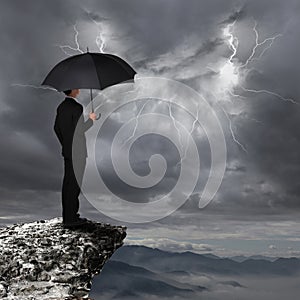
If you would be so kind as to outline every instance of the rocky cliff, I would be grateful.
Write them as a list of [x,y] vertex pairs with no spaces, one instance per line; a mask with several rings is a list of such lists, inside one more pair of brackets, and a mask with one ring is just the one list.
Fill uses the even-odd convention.
[[68,299],[88,299],[92,279],[96,274],[100,273],[103,266],[117,248],[121,247],[126,236],[126,226],[113,226],[107,223],[98,223],[90,221],[79,229],[64,229],[61,223],[61,217],[49,220],[43,220],[30,223],[18,224],[0,229],[0,299],[29,300],[53,299],[57,300]]

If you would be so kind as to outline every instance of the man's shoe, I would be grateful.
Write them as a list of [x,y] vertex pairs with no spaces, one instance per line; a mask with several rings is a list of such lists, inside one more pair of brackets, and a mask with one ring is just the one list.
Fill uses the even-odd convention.
[[85,218],[79,218],[75,220],[76,221],[64,223],[64,227],[68,228],[71,227],[77,227],[82,225],[86,223],[87,223],[87,219]]
[[88,221],[87,218],[81,218],[79,213],[77,213],[76,216],[76,220],[80,219],[83,220]]

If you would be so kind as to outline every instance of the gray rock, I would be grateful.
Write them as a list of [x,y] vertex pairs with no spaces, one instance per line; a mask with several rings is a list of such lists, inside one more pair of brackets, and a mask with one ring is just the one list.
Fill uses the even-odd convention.
[[0,297],[3,298],[7,297],[7,290],[5,286],[5,284],[4,286],[1,282],[0,285]]
[[63,229],[61,217],[49,220],[44,220],[23,224],[16,224],[0,229],[0,299],[12,300],[30,299],[34,300],[55,299],[87,299],[92,284],[92,280],[95,275],[100,273],[105,263],[118,248],[122,246],[126,235],[126,226],[113,226],[108,223],[99,223],[90,221],[79,229]]

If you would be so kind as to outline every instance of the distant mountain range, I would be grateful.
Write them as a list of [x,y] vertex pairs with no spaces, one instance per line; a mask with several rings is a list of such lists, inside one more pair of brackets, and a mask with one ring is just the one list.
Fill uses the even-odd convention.
[[155,272],[183,271],[210,274],[222,274],[231,275],[254,274],[291,275],[300,272],[300,259],[296,258],[278,258],[274,261],[270,261],[270,258],[251,257],[239,262],[232,258],[221,258],[214,255],[198,254],[188,251],[179,253],[177,252],[170,252],[143,246],[130,245],[132,246],[124,246],[114,253],[111,259],[129,264],[135,266],[139,266]]
[[118,291],[114,297],[123,297],[134,296],[138,297],[142,294],[145,294],[159,296],[163,294],[166,297],[183,296],[204,290],[205,287],[179,283],[175,280],[171,280],[168,276],[150,271],[144,268],[133,266],[123,262],[110,260],[106,265],[106,267],[102,271],[98,281],[93,283],[93,289],[95,289],[106,292],[113,291]]
[[[183,299],[196,299],[198,295],[211,289],[212,284],[228,286],[235,288],[246,288],[237,280],[232,280],[231,278],[239,278],[242,276],[250,276],[254,275],[257,277],[264,275],[279,276],[291,276],[296,274],[300,274],[300,259],[294,258],[279,258],[272,261],[274,258],[258,256],[248,257],[241,256],[229,258],[223,258],[210,254],[197,254],[189,251],[180,253],[164,251],[143,246],[130,245],[119,248],[105,265],[100,275],[94,280],[92,291],[90,297],[96,299],[149,299],[150,296],[159,299],[168,298],[176,296]],[[230,278],[229,280],[216,280],[216,277],[225,278]],[[203,284],[199,284],[195,279],[202,280]]]
[[272,262],[278,259],[278,257],[270,257],[259,255],[255,255],[247,257],[248,256],[239,255],[241,256],[237,256],[229,257],[230,259],[235,261],[237,262],[241,262],[245,261],[249,259],[258,260],[266,260]]

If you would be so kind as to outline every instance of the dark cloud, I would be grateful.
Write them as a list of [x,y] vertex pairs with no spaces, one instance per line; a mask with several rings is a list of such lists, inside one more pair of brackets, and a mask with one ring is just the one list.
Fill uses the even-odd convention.
[[246,7],[243,7],[233,12],[230,16],[220,23],[221,24],[232,24],[233,22],[242,20],[245,16],[246,18]]
[[105,17],[104,17],[95,12],[86,10],[85,8],[84,10],[86,13],[87,17],[91,20],[95,21],[99,23],[102,21],[106,21],[110,19]]

